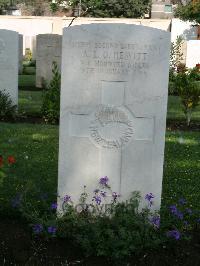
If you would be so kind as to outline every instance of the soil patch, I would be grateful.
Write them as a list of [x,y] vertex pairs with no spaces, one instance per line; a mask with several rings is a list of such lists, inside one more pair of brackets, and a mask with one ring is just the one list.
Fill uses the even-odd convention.
[[177,130],[184,131],[200,131],[200,122],[198,121],[193,122],[193,120],[190,125],[191,126],[187,126],[185,122],[185,121],[169,120],[167,120],[167,129],[171,131]]
[[151,250],[141,253],[140,255],[131,257],[129,261],[125,265],[121,262],[111,263],[105,258],[87,258],[86,260],[77,247],[73,247],[71,243],[66,239],[53,238],[49,240],[41,238],[32,238],[29,227],[18,220],[1,219],[0,224],[0,265],[25,265],[29,266],[38,265],[38,266],[51,265],[59,266],[64,265],[99,266],[108,265],[106,266],[116,265],[120,266],[124,265],[135,266],[189,266],[200,266],[200,231],[196,229],[191,240],[185,241],[177,241],[176,244],[169,246],[162,246],[156,250]]

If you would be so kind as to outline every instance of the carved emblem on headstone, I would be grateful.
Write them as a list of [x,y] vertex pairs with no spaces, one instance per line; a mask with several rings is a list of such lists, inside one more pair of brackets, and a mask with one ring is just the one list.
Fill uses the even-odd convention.
[[113,149],[119,149],[124,146],[130,141],[132,137],[134,132],[133,125],[133,116],[127,108],[123,107],[115,107],[107,105],[100,105],[94,114],[94,118],[91,122],[90,127],[90,135],[92,140],[98,145],[104,148]]

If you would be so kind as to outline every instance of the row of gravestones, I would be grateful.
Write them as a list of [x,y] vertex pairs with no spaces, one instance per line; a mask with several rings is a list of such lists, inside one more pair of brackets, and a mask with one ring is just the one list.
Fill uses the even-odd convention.
[[[36,60],[37,64],[36,71],[36,87],[41,88],[42,88],[50,82],[53,76],[52,71],[52,62],[56,62],[59,70],[61,70],[61,66],[62,44],[62,36],[57,34],[41,34],[36,36]],[[186,50],[185,59],[186,66],[190,68],[195,67],[197,63],[200,63],[200,54],[199,50],[200,44],[200,40],[191,40],[186,43],[185,44],[184,49]]]
[[[4,90],[9,93],[11,97],[14,104],[18,105],[18,73],[22,73],[23,49],[23,36],[14,31],[6,30],[0,30],[0,90]],[[61,67],[61,57],[62,37],[59,35],[43,34],[37,36],[37,62],[36,83],[37,87],[42,87],[44,80],[48,82],[52,79],[52,62],[55,61],[60,69]]]
[[0,30],[0,90],[10,94],[12,100],[14,104],[18,104],[18,75],[20,63],[20,59],[22,38],[18,33],[12,31],[4,30]]
[[[59,70],[61,70],[61,66],[62,44],[62,36],[57,34],[41,34],[36,36],[35,41],[36,45],[35,50],[37,66],[36,69],[36,87],[42,88],[49,84],[53,76],[52,71],[52,62],[56,62]],[[188,42],[186,46],[187,50],[187,55],[186,66],[190,67],[194,67],[198,61],[199,55],[197,47],[200,45],[200,41],[193,40]],[[23,48],[23,36],[19,35],[20,39],[19,52],[19,72],[22,73]],[[196,54],[196,57],[193,55]]]
[[[128,199],[133,191],[140,191],[143,196],[150,192],[156,196],[155,208],[159,208],[161,196],[166,120],[170,41],[170,34],[164,31],[140,26],[120,24],[92,24],[65,28],[63,33],[62,50],[62,64],[60,132],[59,167],[58,191],[59,197],[58,202],[59,210],[62,210],[62,202],[65,195],[69,194],[76,203],[85,186],[90,197],[98,184],[98,177],[108,176],[112,190],[120,194],[122,200]],[[0,60],[0,80],[8,80],[6,88],[11,88],[13,84],[17,82],[17,33],[10,34],[6,31],[0,31],[0,56],[4,61]],[[46,50],[44,49],[42,55],[45,56]]]
[[52,62],[56,62],[57,65],[59,70],[61,70],[61,65],[62,43],[62,36],[57,34],[41,34],[36,36],[36,87],[41,88],[42,88],[50,82],[52,78]]

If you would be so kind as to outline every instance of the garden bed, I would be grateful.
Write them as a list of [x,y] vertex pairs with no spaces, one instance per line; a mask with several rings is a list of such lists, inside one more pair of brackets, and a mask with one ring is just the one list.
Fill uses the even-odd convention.
[[[28,227],[20,222],[20,220],[6,219],[0,221],[0,265],[57,265],[83,265],[87,266],[118,265],[123,265],[122,261],[116,263],[107,261],[106,258],[90,257],[86,259],[79,251],[78,247],[73,247],[68,239],[59,239],[55,237],[46,241],[44,238],[33,238]],[[199,265],[200,261],[200,231],[198,230],[193,232],[193,236],[192,239],[186,242],[182,240],[173,243],[169,246],[162,246],[158,249],[155,250],[151,249],[144,252],[136,256],[132,256],[124,265],[130,265],[164,266],[184,266]]]
[[[43,200],[33,195],[43,195],[48,192],[48,206],[56,200],[57,176],[58,140],[58,126],[45,125],[19,124],[0,123],[0,129],[1,133],[0,144],[1,153],[5,158],[12,154],[17,160],[9,170],[9,175],[1,180],[0,200],[1,199],[0,209],[5,208],[2,212],[0,224],[0,265],[98,265],[114,265],[114,263],[109,263],[106,258],[92,257],[85,259],[79,247],[73,247],[71,242],[66,239],[60,239],[56,237],[50,237],[48,240],[40,237],[34,238],[32,232],[32,227],[27,225],[22,219],[7,219],[5,212],[14,211],[16,210],[6,208],[4,203],[10,203],[17,194],[15,193],[27,191],[27,202],[31,203],[30,207],[34,209],[41,208]],[[192,210],[199,209],[200,194],[199,193],[199,179],[200,165],[198,164],[199,158],[199,132],[186,132],[180,131],[168,131],[166,135],[166,142],[161,216],[164,223],[168,223],[169,215],[169,206],[176,203],[182,196],[187,199],[188,205]],[[187,241],[179,240],[173,240],[172,244],[162,245],[158,248],[151,247],[136,256],[132,256],[125,265],[142,265],[155,266],[159,265],[182,266],[200,265],[200,232],[198,228],[192,234],[192,239]],[[123,265],[122,262],[117,261],[116,265]]]
[[167,130],[174,131],[174,130],[185,131],[199,131],[200,133],[200,121],[192,121],[190,124],[190,126],[187,126],[185,121],[177,120],[172,120],[168,119],[167,122]]

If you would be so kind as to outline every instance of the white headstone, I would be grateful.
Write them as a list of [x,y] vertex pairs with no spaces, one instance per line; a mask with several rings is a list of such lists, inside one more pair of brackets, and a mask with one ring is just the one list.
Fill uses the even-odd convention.
[[19,73],[20,75],[23,71],[23,35],[19,34]]
[[100,177],[108,176],[112,190],[120,194],[122,200],[128,199],[133,191],[140,191],[143,196],[150,192],[156,195],[155,207],[159,209],[161,196],[164,151],[166,120],[168,85],[170,34],[160,30],[140,26],[120,24],[93,24],[65,28],[63,36],[62,72],[60,132],[59,167],[58,193],[60,197],[58,202],[61,209],[62,199],[66,194],[71,196],[73,201],[77,203],[85,185],[90,196],[92,195]]
[[59,70],[61,67],[61,61],[62,41],[62,37],[61,35],[53,34],[41,34],[37,36],[36,41],[36,87],[43,87],[44,82],[48,83],[51,81],[52,77],[52,63],[55,62],[57,63]]
[[32,60],[36,60],[36,36],[32,36],[32,49],[31,47],[32,55]]
[[200,40],[191,40],[187,42],[187,50],[186,63],[186,67],[191,68],[195,67],[197,65],[195,64],[200,64]]
[[198,34],[197,26],[195,26],[193,22],[185,21],[179,20],[181,19],[173,18],[171,24],[171,40],[172,42],[176,42],[177,37],[182,37],[184,41],[185,39],[186,41],[191,40],[196,40],[197,38],[197,32]]
[[8,30],[0,30],[0,90],[2,91],[3,90],[7,92],[10,96],[13,102],[13,104],[18,104],[18,79],[19,57],[19,34],[16,32]]

